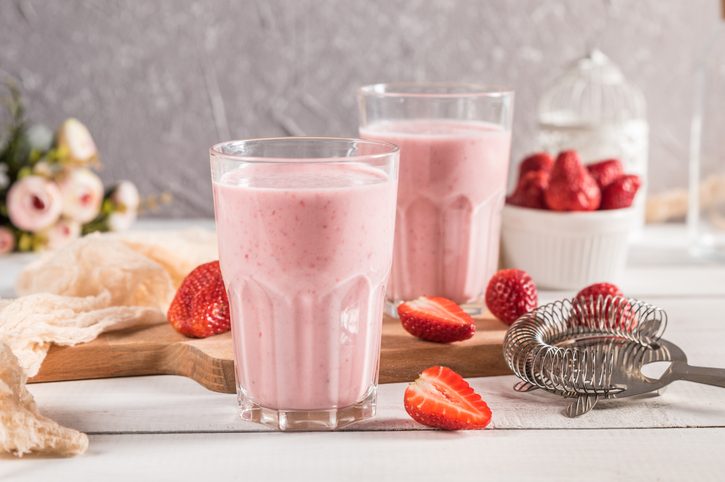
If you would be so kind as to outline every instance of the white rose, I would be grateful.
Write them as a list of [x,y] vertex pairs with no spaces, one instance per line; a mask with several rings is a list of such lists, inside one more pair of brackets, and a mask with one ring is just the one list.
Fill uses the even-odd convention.
[[134,184],[129,181],[120,181],[113,190],[110,196],[111,200],[124,211],[138,211],[140,203],[140,196],[138,190]]
[[109,215],[107,223],[110,230],[115,232],[124,231],[128,230],[137,218],[137,211],[128,211],[124,212],[116,211]]
[[62,213],[65,217],[75,220],[83,224],[91,221],[98,216],[103,199],[104,194],[103,185],[98,176],[88,169],[80,168],[71,170],[65,173],[59,181],[58,184],[62,197],[63,202]]
[[53,133],[47,126],[40,124],[35,124],[28,128],[25,133],[26,138],[31,148],[41,152],[47,151],[52,147],[53,137]]
[[96,145],[87,127],[75,118],[69,118],[62,123],[58,131],[58,147],[64,149],[67,153],[71,162],[80,165],[85,165],[95,160],[98,154]]

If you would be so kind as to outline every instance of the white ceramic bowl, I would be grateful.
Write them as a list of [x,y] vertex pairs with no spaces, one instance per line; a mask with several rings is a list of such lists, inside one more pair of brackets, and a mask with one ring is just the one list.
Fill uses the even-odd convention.
[[619,282],[626,262],[629,236],[637,229],[638,216],[635,208],[589,212],[558,212],[517,207],[506,205],[503,210],[502,229],[502,242],[503,262],[506,267],[522,269],[529,273],[539,287],[553,289],[577,290],[596,282]]

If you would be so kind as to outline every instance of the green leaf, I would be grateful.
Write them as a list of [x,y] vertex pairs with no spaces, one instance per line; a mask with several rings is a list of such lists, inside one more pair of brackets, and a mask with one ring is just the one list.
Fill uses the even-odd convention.
[[33,172],[31,167],[27,166],[25,166],[20,169],[17,174],[17,179],[21,179],[28,176],[32,175]]
[[33,235],[29,233],[25,232],[20,232],[18,239],[17,245],[18,251],[25,252],[33,250],[33,246],[34,244],[33,239]]

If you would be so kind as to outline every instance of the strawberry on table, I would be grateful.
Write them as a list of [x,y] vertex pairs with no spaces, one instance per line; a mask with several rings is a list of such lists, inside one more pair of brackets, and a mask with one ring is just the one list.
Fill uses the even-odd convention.
[[215,261],[198,266],[186,277],[180,286],[170,306],[167,317],[172,326],[186,337],[203,338],[230,330],[230,317],[228,301],[218,261]]
[[524,174],[520,179],[514,192],[507,198],[506,203],[517,206],[538,209],[546,209],[546,205],[544,195],[549,183],[549,173],[545,171],[531,171]]
[[557,211],[592,211],[599,208],[601,200],[601,193],[599,187],[594,179],[582,164],[576,151],[570,150],[559,154],[552,169],[548,188],[545,194],[545,200],[548,208]]
[[523,159],[519,167],[519,181],[529,172],[547,172],[551,171],[554,161],[550,154],[546,152],[539,152],[530,155]]
[[590,285],[584,288],[577,293],[576,298],[587,299],[592,298],[596,299],[600,296],[604,297],[609,296],[615,297],[618,296],[623,296],[622,291],[615,285],[611,283],[602,282]]
[[638,175],[622,175],[613,181],[606,187],[602,191],[601,209],[606,210],[627,208],[631,206],[638,191],[641,185],[641,181]]
[[491,410],[482,399],[461,376],[449,368],[441,366],[434,366],[423,371],[418,378],[407,387],[404,397],[404,405],[407,412],[413,419],[424,425],[445,430],[458,430],[483,429],[489,424],[492,414]]
[[[622,298],[624,295],[620,288],[611,283],[602,282],[590,285],[584,288],[577,293],[574,300],[574,311],[576,323],[581,325],[598,326],[602,325],[632,330],[637,324],[637,320],[629,301]],[[594,317],[595,312],[599,313],[598,317]],[[620,299],[612,300],[618,296]]]
[[397,309],[402,325],[406,331],[421,339],[434,342],[446,343],[468,339],[474,335],[476,327],[474,320],[457,304],[453,301],[442,297],[433,297],[423,296],[414,300],[402,303]]
[[616,159],[609,159],[588,165],[587,169],[602,190],[603,189],[617,178],[624,174],[623,166],[620,160]]
[[531,276],[523,270],[515,269],[505,269],[497,272],[489,281],[485,295],[486,306],[496,318],[510,325],[521,316],[536,308],[538,304],[538,295],[536,286]]

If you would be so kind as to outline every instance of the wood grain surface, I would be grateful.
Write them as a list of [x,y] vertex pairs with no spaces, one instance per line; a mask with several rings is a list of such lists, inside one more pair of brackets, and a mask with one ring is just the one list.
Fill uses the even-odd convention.
[[[105,333],[92,342],[71,347],[52,346],[38,374],[30,382],[41,382],[168,374],[185,376],[195,380],[210,390],[227,393],[236,392],[232,344],[230,332],[204,339],[189,339],[176,332],[167,322],[163,323]],[[506,328],[504,324],[488,316],[476,318],[477,330],[473,338],[460,343],[442,344],[422,341],[405,332],[398,320],[388,317],[384,318],[380,371],[380,384],[414,380],[418,373],[429,366],[440,364],[448,366],[466,377],[500,375],[509,373],[502,356],[502,343]]]

